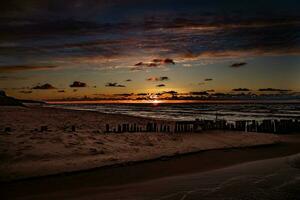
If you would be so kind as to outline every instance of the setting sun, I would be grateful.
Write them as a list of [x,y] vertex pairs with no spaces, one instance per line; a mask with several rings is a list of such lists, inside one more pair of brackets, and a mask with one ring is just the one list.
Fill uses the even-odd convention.
[[157,105],[160,103],[161,103],[161,101],[156,99],[152,101],[152,104],[156,106]]

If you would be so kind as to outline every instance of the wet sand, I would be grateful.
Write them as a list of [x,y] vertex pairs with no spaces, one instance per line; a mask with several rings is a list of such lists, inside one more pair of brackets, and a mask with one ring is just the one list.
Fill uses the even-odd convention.
[[[235,198],[232,199],[244,198],[258,195],[256,199],[263,199],[273,194],[259,193],[266,184],[273,188],[280,187],[281,181],[294,181],[290,189],[290,193],[284,185],[280,193],[295,196],[295,187],[300,185],[296,178],[300,176],[297,166],[299,161],[286,163],[286,159],[272,160],[271,158],[285,157],[300,152],[300,135],[282,136],[283,143],[269,146],[241,148],[236,148],[224,150],[212,150],[160,160],[137,163],[131,165],[110,167],[94,170],[32,179],[1,184],[4,199],[200,199],[231,199],[234,194]],[[258,160],[263,160],[249,164],[252,166],[240,164]],[[263,181],[269,177],[274,177],[274,179]],[[226,184],[232,182],[229,189]],[[276,194],[275,197],[270,199],[276,199]]]

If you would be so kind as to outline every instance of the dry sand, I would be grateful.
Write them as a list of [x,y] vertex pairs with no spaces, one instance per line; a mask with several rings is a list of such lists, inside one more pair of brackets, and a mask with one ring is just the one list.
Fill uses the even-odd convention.
[[[104,134],[104,127],[106,123],[114,124],[123,123],[136,123],[141,125],[154,120],[121,115],[104,114],[88,111],[77,111],[52,108],[30,107],[32,108],[18,107],[0,107],[0,180],[2,181],[75,171],[83,170],[133,161],[149,160],[165,156],[169,156],[204,150],[238,147],[243,147],[263,145],[276,143],[280,141],[279,137],[271,134],[253,133],[229,132],[216,131],[197,134],[182,134],[140,133]],[[42,133],[34,129],[39,129],[43,125],[49,127],[50,131]],[[76,132],[70,132],[68,128],[74,124],[77,128]],[[9,133],[3,132],[4,127],[11,127],[13,132]]]

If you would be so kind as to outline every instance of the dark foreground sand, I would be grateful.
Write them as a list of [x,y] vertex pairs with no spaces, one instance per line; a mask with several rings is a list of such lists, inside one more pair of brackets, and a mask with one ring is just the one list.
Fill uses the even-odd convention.
[[278,200],[293,199],[298,199],[300,183],[300,155],[288,156],[300,152],[300,137],[296,135],[292,136],[285,136],[282,143],[277,145],[221,150],[212,150],[181,156],[174,157],[167,160],[160,160],[145,162],[124,166],[102,168],[89,171],[24,180],[0,184],[2,190],[1,197],[5,199],[83,199],[91,200],[96,199],[179,199],[226,199],[274,199]]

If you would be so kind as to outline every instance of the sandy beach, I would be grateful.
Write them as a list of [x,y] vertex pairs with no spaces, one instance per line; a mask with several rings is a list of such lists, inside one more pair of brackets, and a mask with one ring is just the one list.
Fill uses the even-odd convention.
[[4,199],[26,199],[30,200],[47,199],[130,199],[134,200],[139,199],[166,199],[170,200],[189,199],[270,199],[278,200],[285,199],[297,199],[298,195],[299,181],[299,165],[300,139],[298,135],[288,135],[281,138],[283,143],[272,145],[202,151],[181,156],[171,157],[167,160],[163,159],[147,161],[121,166],[106,167],[85,171],[55,175],[10,182],[4,182],[0,183],[2,191],[1,196]]
[[[1,107],[0,116],[1,143],[0,150],[0,175],[1,181],[5,181],[33,177],[77,171],[119,164],[125,164],[131,162],[149,160],[205,150],[257,146],[274,144],[280,142],[280,137],[269,134],[214,131],[210,132],[182,134],[144,133],[124,133],[120,134],[112,133],[108,134],[104,133],[105,123],[115,124],[124,122],[135,123],[142,125],[154,120],[151,119],[109,114],[105,114],[89,111],[78,111],[53,108],[33,107]],[[44,132],[39,132],[40,126],[47,126],[49,130]],[[72,125],[76,126],[76,132],[69,131]],[[11,127],[11,132],[2,132],[7,127]],[[155,120],[158,124],[163,121]],[[170,120],[163,123],[172,123]]]

